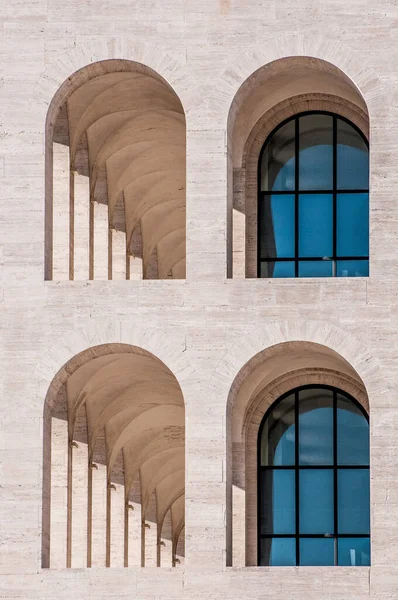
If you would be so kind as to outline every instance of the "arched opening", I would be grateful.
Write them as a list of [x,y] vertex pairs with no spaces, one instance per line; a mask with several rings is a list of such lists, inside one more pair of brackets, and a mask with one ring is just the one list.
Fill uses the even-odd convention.
[[[261,428],[265,416],[278,399],[291,396],[292,391],[304,387],[311,389],[328,387],[338,390],[343,398],[353,398],[363,413],[369,414],[369,404],[365,387],[358,373],[340,354],[316,342],[285,342],[270,347],[256,355],[243,367],[236,377],[230,391],[227,408],[227,490],[227,564],[235,566],[256,566],[260,563],[258,527],[260,523],[258,482],[259,478],[258,443]],[[332,392],[331,401],[332,415],[334,410],[334,401],[338,399]],[[293,392],[294,402],[293,413],[296,420],[296,398]]]
[[370,566],[370,513],[369,430],[368,417],[362,406],[347,393],[329,386],[311,385],[290,390],[275,401],[265,414],[259,429],[258,444],[258,565],[263,566]]
[[186,238],[185,209],[185,114],[179,98],[169,84],[155,72],[141,64],[125,60],[107,60],[89,65],[74,74],[60,87],[49,108],[46,127],[46,215],[45,278],[58,280],[121,279],[185,279]]
[[298,114],[279,125],[268,137],[260,153],[258,172],[258,277],[320,277],[369,276],[369,164],[367,140],[360,131],[349,121],[329,112],[312,111]]
[[71,359],[55,377],[46,397],[44,420],[44,442],[42,566],[55,568],[78,567],[176,566],[184,561],[185,435],[185,413],[183,396],[176,378],[164,364],[152,354],[137,347],[120,344],[93,347]]
[[[254,277],[261,275],[260,257],[258,255],[259,243],[260,224],[258,212],[258,196],[260,191],[271,191],[262,189],[262,182],[258,171],[260,156],[265,143],[274,130],[297,115],[310,112],[331,113],[345,123],[349,122],[365,141],[368,137],[369,119],[366,104],[361,94],[352,81],[338,68],[325,61],[308,57],[289,57],[269,63],[252,74],[242,85],[235,96],[229,112],[228,123],[228,138],[230,146],[230,173],[228,193],[228,206],[229,224],[228,229],[229,271],[235,278]],[[336,131],[333,139],[333,123],[331,123],[331,138],[329,146],[333,154],[333,148],[339,146],[343,153],[352,147],[350,138],[341,130],[338,144]],[[336,178],[337,168],[333,166],[333,155],[328,163],[332,171],[332,185],[330,192],[336,196],[333,203],[337,204],[337,182]],[[320,175],[312,160],[307,160],[306,172],[319,179]],[[325,145],[325,139],[320,140],[317,131],[312,137],[313,145]],[[347,268],[348,263],[339,267],[340,271],[349,276],[356,269]],[[294,183],[294,192],[300,193],[298,176]],[[354,177],[351,169],[350,185],[352,189]],[[297,130],[290,139],[295,140]],[[320,128],[313,126],[312,132]],[[297,162],[297,175],[300,170]],[[366,193],[368,186],[361,191]],[[301,136],[301,142],[307,136]]]

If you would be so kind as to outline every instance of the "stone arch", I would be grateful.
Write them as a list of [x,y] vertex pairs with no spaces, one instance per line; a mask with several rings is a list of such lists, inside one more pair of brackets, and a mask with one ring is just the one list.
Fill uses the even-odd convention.
[[[71,453],[77,445],[87,449],[80,475],[87,478],[89,487],[85,494],[93,494],[93,473],[108,482],[108,490],[101,491],[108,496],[118,490],[120,511],[126,506],[124,515],[117,517],[124,525],[124,565],[127,566],[130,554],[128,548],[129,527],[128,522],[129,506],[137,508],[133,518],[142,519],[143,533],[135,533],[134,543],[147,545],[147,550],[151,555],[149,564],[160,565],[160,545],[163,522],[158,524],[156,516],[156,502],[157,486],[175,471],[174,480],[182,491],[184,479],[184,398],[182,388],[192,375],[192,367],[184,360],[183,343],[174,345],[159,332],[147,333],[143,329],[120,325],[107,329],[100,326],[74,332],[66,337],[45,355],[36,370],[37,396],[45,397],[43,442],[42,566],[50,566],[51,499],[55,497],[51,485],[51,449],[56,448],[53,458],[69,463]],[[140,434],[143,444],[151,442],[146,453],[140,450],[140,457],[134,455],[134,446],[128,440],[115,458],[112,471],[106,474],[106,454],[100,450],[105,434],[108,446],[117,445],[123,436],[126,423],[137,417],[140,419]],[[107,386],[119,396],[119,403],[112,401],[117,410],[110,411],[106,422],[96,437],[94,453],[89,450],[90,428],[96,427],[95,404],[101,412]],[[132,370],[136,369],[142,399],[123,396],[123,385],[116,389],[112,381],[112,365],[120,365],[121,380]],[[165,399],[164,409],[167,422],[162,432],[160,418],[154,437],[150,432],[151,423],[143,420],[144,413],[157,405],[160,414],[163,395]],[[84,419],[80,408],[71,430],[64,407],[80,397],[86,408]],[[166,483],[160,491],[163,514],[170,512],[175,499],[169,497]],[[62,430],[60,434],[50,430],[53,417],[57,418]],[[106,565],[111,564],[110,540],[107,532]],[[69,446],[68,455],[54,436],[60,435]],[[141,512],[142,499],[149,490],[155,505],[150,505],[151,497],[145,499],[145,506]],[[171,566],[174,559],[171,555],[167,559],[162,557],[162,566]],[[94,514],[92,509],[86,525],[94,543],[90,526]],[[123,567],[120,533],[118,564]],[[91,565],[91,552],[87,540],[87,564]],[[103,368],[107,369],[102,385],[98,378]],[[139,555],[145,565],[145,549],[143,553],[135,551],[136,561]],[[174,530],[170,529],[168,547],[172,547]],[[145,519],[153,520],[154,527],[146,529]],[[141,467],[145,467],[144,480],[138,477]],[[143,367],[150,369],[146,385]],[[59,489],[64,500],[71,492]],[[144,396],[149,393],[153,400],[147,405]],[[175,414],[174,422],[169,409],[169,401]],[[66,556],[70,556],[71,548],[66,545]],[[159,377],[163,380],[156,390],[156,382]],[[128,384],[136,388],[131,375]],[[162,454],[162,461],[156,460],[156,454]],[[56,375],[52,379],[50,373],[53,368]],[[165,361],[175,369],[176,376]],[[71,534],[68,521],[67,536]],[[65,556],[65,549],[58,554]],[[136,409],[131,405],[138,401]],[[76,566],[69,560],[69,566]],[[64,463],[63,479],[66,472]]]
[[[333,325],[318,321],[282,321],[271,323],[265,328],[247,333],[245,337],[234,341],[220,362],[212,378],[211,383],[213,394],[226,398],[226,443],[227,565],[256,565],[256,487],[255,483],[257,463],[253,458],[256,454],[257,431],[263,414],[269,404],[285,391],[307,383],[324,383],[341,388],[356,397],[367,411],[382,402],[389,395],[390,386],[383,380],[377,360],[370,355],[362,341]],[[235,514],[246,515],[243,522],[232,518]],[[233,540],[235,544],[234,561],[232,556]],[[246,505],[245,490],[250,491]],[[233,510],[233,502],[239,507]]]
[[[201,99],[189,73],[171,57],[157,48],[138,44],[123,38],[104,44],[100,42],[81,46],[62,56],[45,71],[36,86],[34,96],[38,112],[47,109],[46,130],[45,278],[68,279],[185,278],[185,138],[186,116],[183,105],[193,105]],[[116,113],[98,115],[94,105],[106,107],[106,85],[113,104],[119,104]],[[83,106],[81,90],[92,99],[79,120],[74,119],[74,113]],[[140,79],[140,87],[134,87],[133,77]],[[134,88],[139,93],[134,101]],[[53,209],[54,197],[58,203]],[[58,221],[53,224],[55,213]]]
[[[218,111],[227,131],[228,148],[227,227],[227,246],[228,274],[241,278],[256,276],[256,254],[257,247],[256,212],[246,215],[245,199],[248,194],[250,209],[257,189],[257,169],[246,178],[246,168],[241,165],[245,146],[253,130],[261,131],[261,121],[268,110],[267,120],[282,122],[284,114],[289,112],[289,98],[300,95],[304,104],[311,102],[313,109],[316,103],[339,109],[338,100],[344,99],[344,105],[354,104],[360,121],[366,120],[383,107],[387,101],[385,88],[368,64],[352,50],[319,35],[311,39],[299,34],[288,34],[270,40],[251,49],[226,69],[219,81],[211,100],[212,112]],[[321,79],[327,72],[340,74],[340,84],[333,87],[320,85],[288,90],[280,77],[280,65],[296,62],[298,66],[304,61],[313,69],[318,65]],[[267,77],[274,80],[278,92],[270,105],[261,107],[261,103],[257,97],[257,112],[255,104],[249,108],[248,99],[261,91],[261,85]],[[244,124],[241,117],[244,106],[248,106],[249,120]],[[253,163],[257,163],[258,156],[254,156]],[[253,148],[254,155],[259,151]]]

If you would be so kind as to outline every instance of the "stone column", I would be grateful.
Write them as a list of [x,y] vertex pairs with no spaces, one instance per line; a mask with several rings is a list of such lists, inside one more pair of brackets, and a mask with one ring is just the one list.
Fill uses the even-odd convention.
[[158,537],[159,551],[159,566],[166,568],[171,568],[173,560],[172,559],[173,546],[172,541],[172,528],[171,513],[170,509],[167,513],[163,523],[163,525]]
[[76,419],[74,435],[74,440],[72,448],[72,474],[71,481],[72,485],[71,494],[71,568],[85,568],[87,565],[87,519],[88,501],[88,456],[87,433],[86,417],[82,415]]
[[225,517],[226,505],[226,447],[224,431],[225,416],[217,398],[212,396],[207,388],[200,394],[201,402],[191,401],[185,395],[186,407],[186,485],[185,532],[186,564],[195,567],[214,569],[224,569],[226,560],[225,552],[226,546]]
[[141,566],[141,535],[142,521],[141,508],[140,485],[139,476],[137,476],[130,492],[128,516],[127,515],[128,523],[128,548],[127,552],[128,556],[128,566]]
[[187,280],[202,280],[219,281],[225,279],[227,275],[227,166],[225,142],[225,132],[221,129],[215,129],[208,123],[212,121],[210,117],[199,124],[194,122],[187,128]]
[[91,526],[92,530],[91,537],[91,567],[104,567],[106,562],[106,496],[107,482],[106,465],[98,462],[91,467],[92,479],[92,496],[91,500],[92,506],[91,510],[92,518]]
[[70,208],[69,185],[70,176],[69,145],[56,142],[53,145],[53,280],[69,280],[69,258]]
[[51,509],[50,532],[50,567],[62,569],[66,567],[66,558],[67,514],[68,444],[68,424],[66,419],[51,418]]
[[111,229],[110,232],[111,254],[111,280],[126,280],[126,233],[115,229]]
[[93,234],[92,251],[92,278],[95,280],[108,280],[108,205],[93,201],[92,201],[92,214],[93,218],[92,229]]
[[144,550],[144,567],[157,567],[157,533],[156,510],[156,494],[154,491],[144,516],[143,524]]

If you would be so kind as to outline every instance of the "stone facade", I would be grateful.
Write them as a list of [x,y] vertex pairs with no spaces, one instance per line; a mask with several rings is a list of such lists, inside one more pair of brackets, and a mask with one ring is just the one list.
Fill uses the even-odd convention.
[[[0,9],[0,60],[2,80],[0,95],[1,294],[0,549],[0,597],[5,599],[134,598],[161,600],[197,598],[316,600],[392,599],[398,597],[398,408],[397,313],[398,273],[395,249],[398,234],[397,171],[398,77],[396,71],[398,6],[391,0],[320,1],[258,0],[169,0],[69,0],[9,0]],[[42,568],[43,498],[44,406],[76,356],[93,348],[121,343],[141,349],[161,360],[178,381],[185,402],[185,563],[173,568],[140,567]],[[52,120],[52,100],[59,90],[67,95],[69,77],[90,64],[115,59],[131,61],[149,68],[169,84],[181,102],[186,117],[186,279],[45,281],[45,238],[53,223],[45,222],[46,170],[46,119]],[[235,126],[253,88],[265,81],[268,65],[293,57],[329,66],[340,73],[355,97],[358,111],[369,116],[370,161],[370,278],[346,279],[258,280],[245,270],[242,246],[232,248],[232,210],[236,201]],[[255,430],[258,414],[287,382],[303,381],[338,381],[369,408],[371,428],[371,567],[261,568],[250,566],[252,530],[242,522],[243,498],[234,499],[233,485],[244,486],[244,435]],[[268,378],[263,397],[254,397],[251,381],[261,364]],[[299,358],[299,373],[285,366]],[[306,89],[305,94],[330,92],[318,89]]]

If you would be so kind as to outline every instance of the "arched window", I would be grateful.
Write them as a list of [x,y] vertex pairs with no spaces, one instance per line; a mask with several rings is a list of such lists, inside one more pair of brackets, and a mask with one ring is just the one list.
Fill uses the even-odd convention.
[[369,429],[367,416],[361,406],[343,391],[324,386],[305,386],[290,392],[276,401],[266,413],[259,430],[258,463],[258,547],[259,565],[298,565],[319,566],[323,565],[362,566],[370,565],[370,520]]
[[295,116],[277,127],[266,140],[259,157],[258,238],[258,277],[320,277],[369,276],[369,168],[368,145],[363,135],[352,123],[341,117],[325,112],[307,112]]

